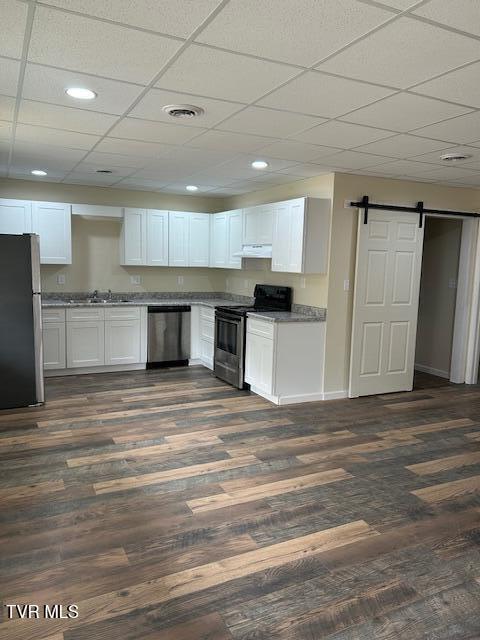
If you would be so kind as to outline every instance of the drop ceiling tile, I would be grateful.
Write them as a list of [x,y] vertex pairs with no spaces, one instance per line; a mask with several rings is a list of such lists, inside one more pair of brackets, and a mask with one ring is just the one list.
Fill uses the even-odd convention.
[[397,160],[392,162],[384,163],[378,166],[369,168],[369,171],[376,172],[380,171],[388,175],[403,176],[411,176],[422,175],[436,167],[431,167],[427,164],[408,160]]
[[258,177],[253,179],[252,182],[256,184],[273,185],[287,184],[299,181],[305,178],[298,176],[272,172]]
[[456,166],[446,166],[444,167],[436,167],[428,171],[421,174],[421,177],[424,177],[428,179],[441,180],[445,180],[468,179],[471,175],[476,175],[475,171],[470,171],[465,168],[461,168]]
[[41,176],[41,177],[32,175],[30,167],[26,168],[22,166],[18,166],[12,163],[10,167],[9,174],[8,178],[19,179],[25,179],[32,180],[40,182],[60,182],[68,175],[68,171],[54,170],[49,171],[47,176]]
[[73,132],[57,129],[24,124],[18,123],[16,130],[16,141],[23,142],[51,145],[89,150],[98,142],[100,137],[83,133]]
[[149,158],[127,155],[104,153],[93,151],[92,150],[85,159],[87,162],[97,164],[105,168],[117,167],[132,168],[142,168],[149,162]]
[[8,58],[0,58],[0,94],[8,96],[16,96],[19,72],[20,68],[20,62],[16,60],[12,60]]
[[[340,153],[339,153],[323,159],[323,163],[331,166],[335,168],[346,169],[360,169],[378,165],[382,162],[382,158],[377,156],[365,153],[358,153],[354,151],[345,151]],[[384,158],[383,161],[388,162],[390,158]]]
[[12,131],[12,125],[10,122],[4,121],[0,121],[0,141],[10,140],[11,139]]
[[188,127],[177,124],[169,124],[128,117],[121,120],[113,129],[109,134],[113,137],[170,144],[182,144],[190,140],[194,137],[206,131],[206,129]]
[[161,88],[202,95],[209,97],[242,102],[252,102],[299,73],[297,68],[196,45],[191,45],[186,49],[160,79],[156,86]]
[[340,149],[322,147],[322,146],[287,140],[272,143],[261,150],[263,154],[270,157],[301,162],[309,162],[333,153]]
[[354,0],[297,0],[293,2],[289,0],[232,0],[200,34],[196,40],[209,44],[263,57],[299,65],[310,66],[392,17],[391,13],[379,8],[358,3]]
[[190,146],[201,148],[226,151],[230,150],[240,152],[251,152],[259,149],[267,145],[272,140],[270,138],[238,133],[215,130],[210,130],[190,142]]
[[180,146],[178,147],[173,147],[164,160],[159,161],[165,163],[169,166],[177,168],[186,167],[198,167],[197,171],[218,165],[233,159],[239,154],[232,149],[222,150]]
[[374,126],[401,132],[405,132],[459,115],[467,114],[470,109],[443,102],[402,92],[384,99],[372,105],[365,107],[343,117],[342,120],[367,125]]
[[[209,173],[214,173],[219,177],[232,180],[252,179],[264,173],[272,171],[280,171],[293,165],[295,161],[286,160],[269,157],[264,155],[261,152],[255,155],[243,155],[220,165],[215,166],[213,169],[209,169]],[[258,159],[266,161],[268,165],[267,169],[263,170],[254,169],[251,165],[253,161]]]
[[295,136],[295,139],[316,144],[346,149],[351,148],[393,135],[392,132],[336,121],[331,121],[325,124],[322,124]]
[[154,143],[127,140],[110,137],[107,137],[101,141],[94,150],[102,153],[138,156],[146,158],[149,157],[159,157],[169,152],[171,148],[166,145]]
[[443,149],[433,152],[420,154],[412,157],[415,161],[424,162],[445,166],[449,164],[441,160],[440,156],[445,153],[452,154],[450,153],[464,154],[472,157],[464,161],[454,162],[454,166],[462,166],[464,163],[473,162],[477,159],[480,159],[480,150],[473,147],[461,146],[453,146],[443,143]]
[[230,185],[236,180],[231,177],[222,177],[217,173],[215,169],[211,169],[204,172],[189,174],[185,182],[189,184],[192,184],[203,187],[216,188]]
[[306,178],[315,177],[320,175],[324,175],[332,171],[328,168],[324,167],[317,164],[305,163],[301,163],[288,168],[282,169],[279,173],[292,176],[296,176],[302,178]]
[[478,0],[455,0],[455,3],[450,0],[432,0],[412,12],[415,14],[447,26],[476,35],[480,35],[480,17]]
[[471,106],[476,108],[480,108],[480,84],[478,80],[480,76],[480,61],[460,69],[446,74],[438,78],[416,86],[413,90],[418,93]]
[[182,119],[181,124],[185,126],[204,127],[209,128],[214,126],[239,110],[243,108],[243,104],[229,102],[180,93],[153,88],[145,95],[131,112],[130,116],[168,123],[176,122],[174,119],[163,111],[162,107],[173,104],[192,104],[204,109],[204,113],[197,118],[187,119]]
[[310,71],[290,81],[287,85],[278,89],[258,102],[259,105],[327,117],[335,117],[385,97],[390,94],[391,90],[357,81],[328,75],[317,71]]
[[415,135],[441,140],[458,144],[471,143],[480,139],[480,112],[475,112],[439,123],[424,127],[415,131]]
[[[40,65],[29,63],[26,67],[22,94],[23,98],[65,106],[81,108],[87,110],[119,115],[123,114],[144,88],[140,86],[101,78],[76,72],[47,67]],[[64,91],[69,87],[83,87],[88,88],[97,93],[97,97],[91,101],[86,100],[80,101],[70,97]]]
[[403,159],[413,156],[417,156],[424,153],[434,152],[436,158],[441,154],[438,152],[446,147],[446,143],[419,137],[407,134],[401,134],[390,138],[374,142],[357,148],[358,151]]
[[459,179],[453,181],[453,184],[455,184],[459,186],[466,186],[479,187],[480,185],[480,173],[477,173],[467,177],[463,177]]
[[247,193],[252,190],[247,187],[238,187],[232,186],[230,187],[223,187],[213,190],[209,192],[209,196],[218,197],[224,197],[242,194]]
[[411,7],[417,4],[419,0],[376,0],[378,4],[378,2],[383,5],[401,10],[406,10]]
[[15,105],[15,98],[0,95],[0,120],[9,121],[13,120],[14,109]]
[[63,181],[64,183],[71,184],[93,185],[100,186],[108,187],[120,179],[118,177],[94,175],[86,173],[78,172],[74,171],[67,175]]
[[156,35],[74,14],[66,13],[39,6],[36,10],[29,51],[29,60],[38,63],[67,68],[73,70],[141,84],[148,84],[180,46],[180,42]]
[[136,178],[126,178],[113,185],[113,188],[119,188],[136,190],[149,191],[157,190],[161,188],[167,184],[157,180],[151,180]]
[[32,125],[43,126],[96,135],[103,135],[119,119],[115,116],[85,110],[26,100],[22,100],[20,106],[18,117],[19,122]]
[[343,51],[320,66],[320,70],[328,71],[349,77],[401,88],[405,88],[466,63],[480,58],[480,42],[459,34],[453,33],[438,27],[405,17],[401,17],[397,20]]
[[17,0],[0,0],[0,11],[2,35],[0,39],[0,55],[11,56],[9,57],[20,58],[22,53],[23,43],[25,32],[28,4]]
[[326,121],[322,118],[316,118],[311,116],[252,106],[234,115],[217,127],[222,130],[270,136],[280,138],[289,136],[295,133],[314,126]]
[[[175,193],[187,195],[193,195],[186,190],[186,185],[190,184],[187,180],[182,182],[173,182],[164,187],[162,187],[162,191],[169,193]],[[214,184],[209,186],[205,185],[198,185],[198,191],[195,193],[198,195],[202,193],[208,192],[215,189],[216,187]]]
[[149,30],[155,31],[186,38],[198,27],[219,4],[221,0],[198,0],[173,3],[169,0],[118,0],[70,0],[44,0],[45,4],[102,18]]
[[[101,177],[103,176],[116,178],[117,180],[123,177],[131,176],[137,169],[129,167],[110,167],[110,166],[98,163],[91,163],[87,161],[82,161],[75,166],[75,171],[80,173],[89,174]],[[112,174],[98,174],[97,171],[106,169],[111,170]]]
[[14,146],[13,159],[15,163],[32,169],[36,167],[48,171],[50,176],[51,171],[70,171],[82,160],[87,151],[80,149],[61,148],[57,146],[22,143],[17,141]]

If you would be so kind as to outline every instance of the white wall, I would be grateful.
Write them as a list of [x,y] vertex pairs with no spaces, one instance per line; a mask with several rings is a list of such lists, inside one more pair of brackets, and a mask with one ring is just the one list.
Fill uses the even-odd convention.
[[425,223],[425,229],[421,281],[415,363],[421,367],[430,369],[432,373],[449,377],[453,336],[456,296],[456,289],[449,286],[452,280],[457,281],[461,240],[462,222],[457,220],[427,217]]

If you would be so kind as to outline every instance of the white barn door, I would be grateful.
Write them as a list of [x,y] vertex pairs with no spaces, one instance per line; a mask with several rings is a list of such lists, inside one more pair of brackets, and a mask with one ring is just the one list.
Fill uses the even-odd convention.
[[363,210],[359,210],[359,215],[350,368],[349,397],[413,390],[414,363],[423,242],[423,227],[419,228],[419,215],[415,213],[370,210],[368,214],[368,225],[363,222]]

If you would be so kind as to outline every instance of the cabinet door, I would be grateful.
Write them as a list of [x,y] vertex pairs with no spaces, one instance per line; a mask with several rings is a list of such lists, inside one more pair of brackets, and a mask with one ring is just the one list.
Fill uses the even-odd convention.
[[191,213],[189,216],[189,266],[204,267],[209,267],[210,247],[210,223],[211,215],[203,213]]
[[117,365],[139,363],[141,360],[141,349],[140,320],[111,320],[105,322],[105,365]]
[[228,229],[227,214],[225,213],[213,214],[212,231],[211,254],[210,267],[226,268],[228,262],[227,257],[228,233]]
[[246,340],[245,381],[262,392],[273,395],[273,347],[274,343],[272,339],[248,332]]
[[290,209],[288,203],[280,203],[275,206],[274,215],[274,226],[272,248],[272,271],[288,271],[288,266],[290,258]]
[[293,273],[302,273],[303,269],[304,243],[305,206],[305,205],[304,199],[289,202],[289,224],[288,247],[288,259],[286,271]]
[[32,211],[31,202],[27,201],[2,199],[0,202],[0,234],[17,234],[30,233],[32,230]]
[[146,244],[146,209],[125,208],[122,232],[121,264],[126,265],[145,265],[147,257]]
[[40,236],[40,262],[46,264],[71,264],[72,260],[71,253],[71,205],[59,203],[34,202],[32,206],[32,231]]
[[242,258],[234,255],[242,250],[243,217],[242,210],[228,211],[228,231],[227,235],[228,243],[228,248],[227,267],[235,269],[242,269]]
[[66,366],[66,326],[64,321],[62,322],[45,322],[42,329],[43,337],[43,365],[45,370],[58,369],[64,369]]
[[67,365],[69,368],[88,367],[104,365],[105,361],[105,321],[79,321],[77,322],[67,322]]
[[243,244],[271,244],[273,233],[273,210],[272,205],[263,205],[244,209],[244,225]]
[[147,256],[146,263],[151,266],[168,266],[168,246],[169,242],[168,229],[169,216],[168,211],[154,210],[147,210],[146,215],[146,252]]
[[188,252],[189,230],[189,218],[190,214],[187,212],[181,212],[169,211],[169,266],[185,267],[188,266]]
[[209,369],[213,370],[214,346],[212,341],[202,338],[200,340],[200,359],[202,363]]

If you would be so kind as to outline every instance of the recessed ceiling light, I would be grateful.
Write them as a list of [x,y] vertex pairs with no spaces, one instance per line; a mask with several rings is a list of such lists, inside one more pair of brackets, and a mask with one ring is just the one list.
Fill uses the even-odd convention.
[[112,174],[113,172],[112,170],[106,169],[100,169],[95,171],[97,172],[95,173],[104,174]]
[[31,175],[32,174],[36,176],[46,176],[47,174],[47,172],[43,170],[35,169],[31,171]]
[[268,167],[268,162],[261,160],[256,160],[251,163],[251,166],[256,169],[264,169]]
[[192,185],[187,185],[186,188],[187,191],[196,191],[198,190],[198,186]]
[[468,159],[472,157],[471,155],[458,153],[445,153],[440,156],[440,159],[446,162],[456,162]]
[[202,108],[194,105],[186,104],[178,104],[176,105],[167,105],[162,108],[162,112],[163,111],[172,117],[180,119],[188,119],[196,117],[203,115],[204,111]]
[[93,91],[89,89],[85,88],[77,87],[72,87],[65,90],[66,94],[73,98],[83,100],[91,100],[96,98],[97,94]]

